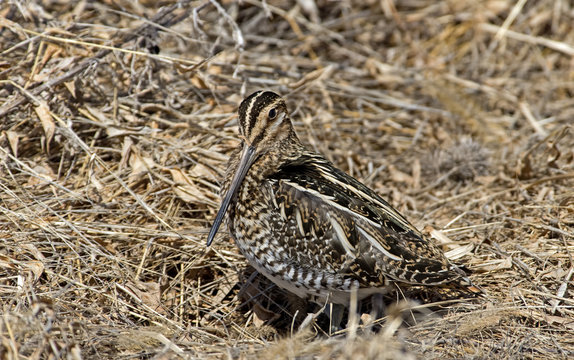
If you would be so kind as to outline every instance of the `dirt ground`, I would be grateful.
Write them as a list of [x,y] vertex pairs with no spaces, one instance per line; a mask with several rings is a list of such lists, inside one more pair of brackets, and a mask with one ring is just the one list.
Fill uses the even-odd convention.
[[[17,0],[0,2],[0,359],[203,359],[207,358],[390,359],[563,359],[574,358],[574,5],[570,1],[298,0],[113,1]],[[219,187],[229,154],[238,146],[236,107],[243,98],[258,89],[270,89],[285,96],[301,141],[374,189],[442,247],[452,260],[472,271],[471,279],[489,294],[485,299],[465,299],[432,289],[402,288],[386,297],[386,316],[373,327],[366,312],[357,326],[327,337],[323,315],[299,331],[302,319],[316,308],[274,286],[251,269],[224,230],[208,250],[205,239],[219,205]]]

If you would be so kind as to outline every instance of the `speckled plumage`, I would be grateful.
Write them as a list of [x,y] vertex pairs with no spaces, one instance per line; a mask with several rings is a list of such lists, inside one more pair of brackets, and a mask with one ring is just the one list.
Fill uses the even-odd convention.
[[311,297],[316,301],[327,301],[348,306],[351,291],[357,288],[359,298],[384,291],[390,282],[432,286],[450,284],[476,293],[480,292],[464,275],[446,259],[443,252],[373,191],[337,168],[322,156],[305,148],[294,132],[284,100],[272,92],[257,92],[244,99],[239,108],[239,122],[243,143],[231,156],[222,190],[223,203],[208,238],[208,246],[212,241],[226,212],[229,230],[239,249],[256,269],[281,287],[303,298]]

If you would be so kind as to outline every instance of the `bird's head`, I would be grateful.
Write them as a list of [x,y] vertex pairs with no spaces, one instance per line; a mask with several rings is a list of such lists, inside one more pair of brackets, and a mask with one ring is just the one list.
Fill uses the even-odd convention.
[[243,139],[241,152],[238,165],[233,176],[226,194],[223,197],[222,203],[208,237],[207,246],[211,244],[222,222],[231,201],[239,189],[248,171],[257,159],[271,151],[281,151],[284,144],[294,137],[294,133],[287,109],[285,100],[275,93],[268,91],[257,91],[243,100],[238,109],[240,135]]
[[289,118],[285,100],[275,93],[268,91],[257,91],[243,100],[239,107],[238,113],[239,119],[239,129],[245,146],[254,148],[256,153],[260,154],[265,152],[276,145],[289,136],[292,126]]

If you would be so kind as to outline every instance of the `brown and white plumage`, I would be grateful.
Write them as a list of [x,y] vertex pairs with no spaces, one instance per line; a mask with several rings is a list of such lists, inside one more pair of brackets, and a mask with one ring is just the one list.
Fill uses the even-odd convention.
[[255,268],[278,285],[301,297],[347,305],[352,291],[357,288],[359,298],[382,291],[392,282],[432,286],[449,284],[476,293],[480,292],[462,273],[448,261],[441,249],[424,236],[399,213],[372,190],[338,169],[321,155],[306,149],[295,134],[284,100],[275,93],[259,91],[247,97],[239,106],[239,124],[243,141],[241,146],[231,157],[222,190],[223,202],[207,240],[210,245],[226,213],[230,232],[240,250]]

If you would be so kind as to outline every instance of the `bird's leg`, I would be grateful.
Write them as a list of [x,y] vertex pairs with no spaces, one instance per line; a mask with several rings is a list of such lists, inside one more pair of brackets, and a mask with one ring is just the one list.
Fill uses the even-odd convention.
[[385,314],[385,308],[386,310],[385,304],[383,298],[383,293],[376,293],[371,296],[371,318],[375,321],[378,319],[382,318]]
[[330,335],[332,335],[336,332],[342,329],[341,324],[344,313],[345,306],[340,304],[330,303],[327,308],[329,312],[330,326]]

